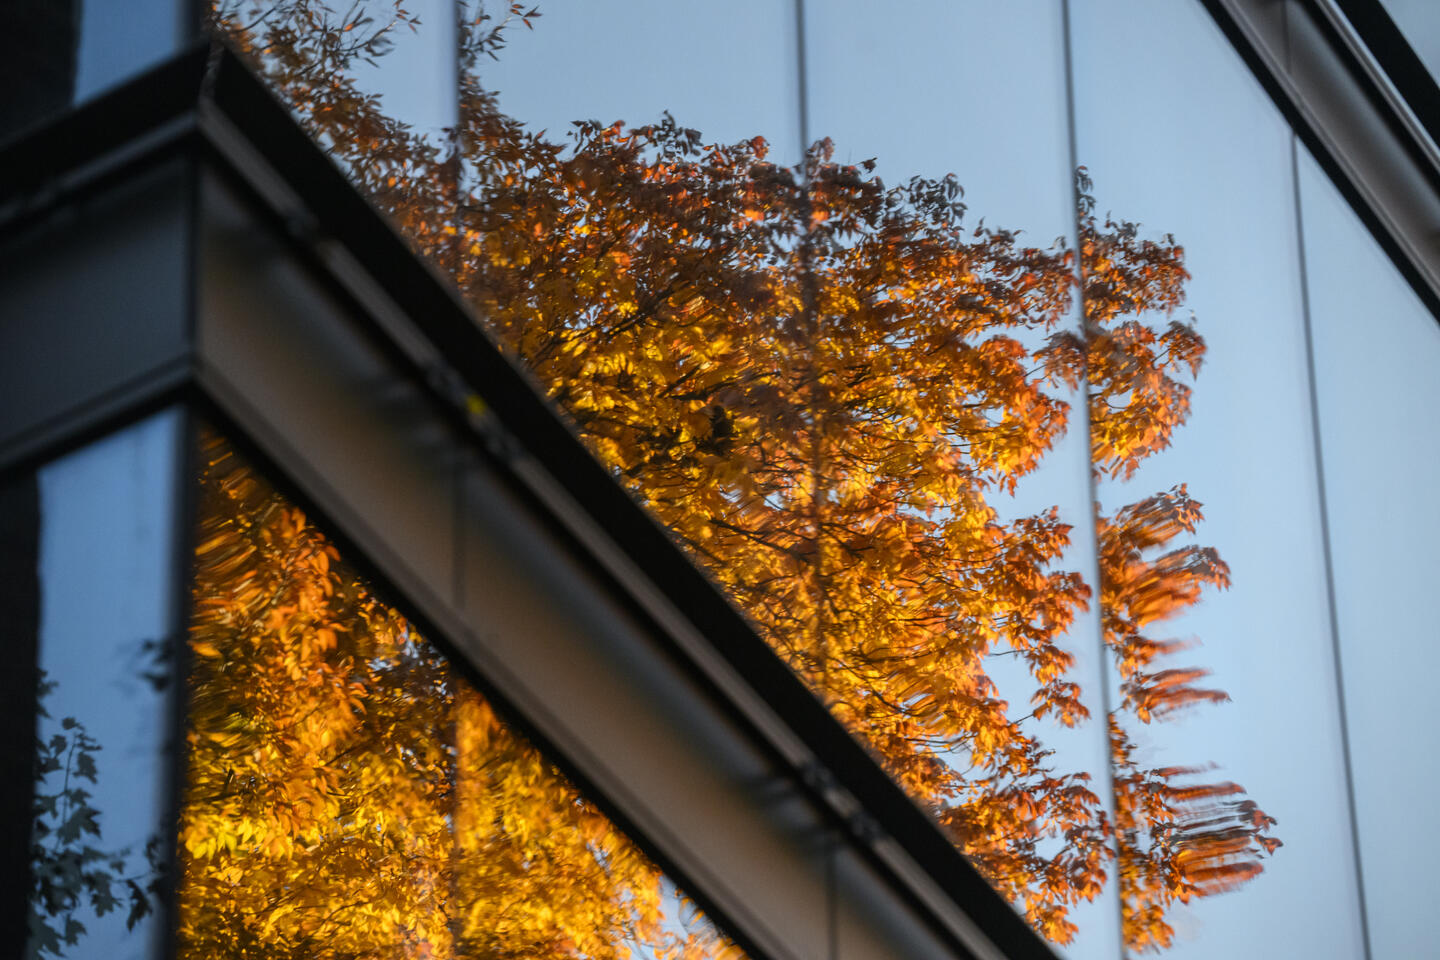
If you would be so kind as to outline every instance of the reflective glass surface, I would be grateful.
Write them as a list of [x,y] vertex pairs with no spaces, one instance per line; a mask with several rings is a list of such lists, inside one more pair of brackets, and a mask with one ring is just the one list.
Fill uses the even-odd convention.
[[[990,880],[1052,940],[1071,942],[1088,904],[1089,949],[1106,956],[1118,948],[1118,904],[1103,898],[1113,856],[1096,607],[1089,572],[1094,562],[1081,391],[1085,358],[1076,329],[1072,181],[1067,145],[1061,7],[1044,2],[1002,13],[971,7],[929,11],[954,27],[983,16],[957,66],[936,33],[923,52],[895,39],[872,64],[859,50],[864,11],[789,7],[462,6],[459,201],[450,212],[435,203],[436,159],[353,105],[312,96],[305,65],[346,33],[330,19],[308,34],[304,1],[277,9],[293,27],[271,23],[261,64],[346,167],[379,142],[398,171],[378,183],[358,167],[356,177],[412,236],[444,236],[445,263],[493,337],[565,411],[591,448],[733,597],[767,639]],[[972,133],[981,127],[1024,147],[1025,163],[1003,162]],[[963,123],[924,115],[936,87],[951,90]],[[956,169],[973,178],[978,203],[969,208]],[[1019,63],[1025,80],[999,84],[994,77]]]
[[[1060,359],[1060,346],[1074,341],[1077,316],[1068,286],[1058,281],[1028,318],[1009,306],[975,328],[974,337],[1024,352],[1030,389],[1054,420],[1028,438],[1026,460],[967,484],[970,503],[937,503],[938,513],[994,513],[995,532],[1018,549],[1034,548],[1051,536],[1045,561],[1032,568],[1035,603],[1051,603],[1061,619],[1044,625],[1034,617],[1027,632],[1005,629],[950,656],[983,679],[1007,723],[992,730],[1031,760],[1025,773],[1000,776],[940,751],[966,801],[943,814],[959,844],[1072,957],[1115,957],[1119,951],[1118,907],[1105,883],[1104,826],[1111,813],[1097,608],[1084,600],[1094,562],[1084,390],[1067,381],[1063,359],[1046,378],[1045,357]],[[876,173],[887,185],[902,186],[915,176],[948,177],[962,190],[964,233],[974,240],[988,233],[993,245],[981,258],[1013,257],[1036,264],[1048,261],[1057,281],[1064,277],[1075,224],[1066,94],[1064,18],[1060,0],[1027,0],[1003,4],[944,0],[907,5],[903,19],[924,29],[866,30],[878,10],[874,3],[848,0],[805,5],[808,111],[812,138],[831,137],[837,158],[850,164],[873,158]],[[988,392],[981,379],[956,388],[945,401],[956,409],[983,406]],[[1005,590],[986,585],[966,617],[974,624],[987,603],[997,612],[1006,606]],[[1035,804],[1019,822],[1013,816],[1012,790],[1029,793]],[[977,822],[998,815],[1010,839],[976,829]],[[979,584],[994,584],[982,564],[971,563],[967,572]],[[1045,701],[1064,686],[1065,710],[1048,709]],[[923,371],[926,358],[902,352],[900,362]],[[1004,376],[1004,366],[995,357],[985,362],[989,376]],[[931,306],[921,296],[912,303],[925,324]],[[977,731],[951,728],[957,746]],[[992,242],[1003,235],[1014,241],[1008,251]],[[921,795],[928,802],[943,807],[937,791]],[[974,629],[955,622],[957,635]]]
[[1428,746],[1435,728],[1430,679],[1440,666],[1434,617],[1425,600],[1440,577],[1435,541],[1440,515],[1434,492],[1440,484],[1440,437],[1431,426],[1440,393],[1440,328],[1312,159],[1302,155],[1300,178],[1314,342],[1315,370],[1343,691],[1351,749],[1351,773],[1372,954],[1376,959],[1418,956],[1434,950],[1427,879],[1440,849],[1440,828],[1428,817],[1412,815],[1415,798],[1428,796],[1440,781],[1440,760]]
[[203,440],[188,679],[187,786],[180,818],[179,956],[428,957],[568,956],[599,959],[731,957],[740,955],[654,865],[493,709],[450,663],[354,573],[306,514],[278,494],[225,443],[211,434]]
[[[1332,451],[1365,440],[1349,398],[1399,349],[1419,358],[1429,347],[1376,347],[1367,367],[1327,367],[1327,356],[1370,356],[1327,328],[1317,305],[1313,378],[1306,302],[1328,305],[1371,288],[1307,218],[1315,187],[1297,183],[1295,142],[1285,123],[1199,3],[1096,0],[910,4],[904,30],[887,25],[873,3],[825,3],[367,3],[342,16],[310,0],[289,0],[220,18],[357,184],[451,277],[494,339],[567,415],[591,450],[724,588],[776,650],[1035,928],[1075,958],[1166,952],[1183,956],[1360,956],[1365,948],[1359,882],[1410,870],[1429,847],[1366,833],[1370,816],[1399,816],[1382,790],[1352,784],[1347,748],[1384,698],[1385,667],[1350,668],[1359,604],[1343,558],[1422,550],[1337,518],[1319,469],[1344,488],[1360,459]],[[1429,477],[1428,447],[1410,445],[1402,459],[1418,490]],[[1388,908],[1404,910],[1405,897],[1371,891]],[[1335,549],[1365,531],[1365,550]],[[1400,297],[1385,316],[1412,319]]]
[[[1426,875],[1440,832],[1412,812],[1440,777],[1428,743],[1434,631],[1423,597],[1435,579],[1440,451],[1426,413],[1439,399],[1440,330],[1285,124],[1203,8],[1191,0],[915,0],[898,17],[861,0],[720,3],[436,0],[215,0],[210,16],[355,183],[467,299],[485,330],[571,421],[580,437],[987,879],[1067,956],[1406,958],[1432,952]],[[186,677],[186,789],[179,821],[179,952],[186,956],[720,955],[734,950],[628,840],[495,712],[458,669],[373,591],[306,516],[213,435],[204,441]],[[167,853],[176,598],[181,417],[167,412],[42,466],[15,488],[35,543],[19,550],[33,609],[37,768],[28,831],[30,953],[43,956],[141,957],[163,950],[157,916]],[[181,0],[17,6],[15,36],[50,33],[25,59],[27,109],[0,114],[7,133],[95,95],[181,49],[188,25]],[[1418,0],[1381,0],[1421,59],[1440,65],[1440,6]]]
[[40,681],[32,872],[29,956],[129,960],[155,956],[164,936],[156,916],[169,844],[163,818],[168,805],[171,647],[180,574],[177,550],[181,442],[179,416],[162,414],[42,467],[35,476],[39,495]]
[[1097,485],[1102,614],[1113,661],[1114,757],[1127,947],[1131,954],[1168,947],[1170,956],[1302,956],[1351,958],[1364,955],[1350,835],[1343,742],[1334,672],[1309,380],[1290,130],[1200,4],[1157,4],[1133,0],[1085,0],[1073,4],[1079,156],[1092,175],[1094,252],[1085,259],[1093,447]]

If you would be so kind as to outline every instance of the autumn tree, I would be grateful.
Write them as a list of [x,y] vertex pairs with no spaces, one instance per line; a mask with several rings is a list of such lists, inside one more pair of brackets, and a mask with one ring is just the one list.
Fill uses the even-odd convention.
[[[222,6],[216,21],[255,62],[321,143],[421,252],[449,271],[499,345],[565,411],[588,446],[725,589],[773,646],[973,862],[1046,936],[1064,943],[1075,934],[1068,908],[1098,895],[1114,869],[1125,905],[1125,941],[1138,951],[1167,945],[1169,903],[1220,891],[1257,873],[1271,823],[1234,785],[1197,783],[1195,770],[1134,768],[1128,729],[1224,694],[1199,687],[1204,670],[1161,667],[1173,649],[1143,632],[1228,581],[1215,552],[1174,542],[1193,531],[1199,507],[1180,489],[1096,517],[1101,575],[1095,586],[1064,566],[1072,528],[1054,509],[1006,522],[994,506],[1041,463],[1069,422],[1064,386],[1086,394],[1095,471],[1127,478],[1183,424],[1204,344],[1191,325],[1174,318],[1187,278],[1178,244],[1144,239],[1135,224],[1098,219],[1083,170],[1077,191],[1077,245],[1032,246],[1005,229],[967,227],[954,178],[885,185],[868,165],[837,164],[829,141],[818,141],[794,168],[772,163],[764,139],[713,145],[669,117],[649,126],[578,122],[565,143],[526,129],[483,84],[485,60],[503,47],[505,26],[473,3],[461,6],[462,71],[456,128],[435,141],[386,116],[380,97],[362,95],[349,69],[360,57],[383,55],[389,31],[409,26],[403,13],[331,15],[309,0],[283,0],[255,16]],[[1116,787],[1114,824],[1084,771],[1060,770],[1030,721],[1014,718],[1010,700],[1029,701],[1031,717],[1070,726],[1090,720],[1065,644],[1077,613],[1095,601],[1124,686],[1124,701],[1109,719]],[[986,670],[989,657],[1013,650],[1030,670],[1029,689],[1001,692]]]
[[397,612],[379,601],[303,514],[259,478],[222,440],[205,437],[190,646],[188,784],[181,819],[180,956],[199,958],[568,957],[602,960],[725,954],[729,946],[702,925],[690,930],[664,915],[664,880],[653,865],[493,710]]

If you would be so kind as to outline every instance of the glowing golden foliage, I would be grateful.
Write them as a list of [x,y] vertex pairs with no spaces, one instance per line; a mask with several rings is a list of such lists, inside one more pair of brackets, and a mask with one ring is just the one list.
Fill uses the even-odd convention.
[[339,560],[338,554],[307,518],[256,477],[222,441],[206,440],[191,638],[188,786],[181,818],[180,955],[184,957],[579,957],[610,960],[728,955],[732,949],[702,922],[690,929],[664,914],[665,882],[650,862],[536,752],[498,720],[489,706],[394,610],[382,604]]
[[[1172,647],[1141,632],[1229,581],[1213,550],[1169,544],[1200,518],[1183,487],[1099,517],[1102,623],[1124,683],[1124,705],[1109,723],[1117,773],[1116,824],[1084,771],[1059,770],[1030,718],[1073,726],[1090,720],[1066,645],[1067,630],[1092,599],[1092,586],[1064,565],[1072,528],[1054,510],[1003,522],[992,504],[1038,466],[1068,424],[1065,386],[1087,394],[1094,469],[1126,479],[1183,424],[1205,344],[1191,325],[1174,318],[1187,278],[1179,245],[1142,239],[1135,224],[1096,219],[1089,177],[1078,171],[1078,249],[1029,247],[1007,230],[965,228],[954,178],[884,185],[866,165],[837,164],[829,141],[817,142],[795,169],[771,163],[764,139],[709,145],[670,118],[648,127],[578,122],[563,145],[526,129],[482,86],[480,64],[503,46],[503,26],[465,4],[459,122],[444,143],[423,139],[385,115],[379,101],[359,95],[345,68],[385,43],[380,28],[363,51],[307,0],[283,0],[253,24],[229,7],[216,17],[336,159],[423,254],[446,269],[500,346],[566,412],[589,447],[724,588],[766,638],[984,874],[1046,936],[1065,943],[1075,934],[1068,908],[1103,891],[1116,851],[1129,945],[1144,950],[1168,944],[1167,904],[1224,890],[1258,872],[1270,821],[1231,785],[1182,787],[1194,770],[1133,768],[1123,717],[1144,723],[1225,694],[1194,687],[1204,670],[1160,667]],[[1030,670],[1029,716],[1019,719],[986,670],[988,658],[1014,652]],[[1078,277],[1084,321],[1067,329]]]

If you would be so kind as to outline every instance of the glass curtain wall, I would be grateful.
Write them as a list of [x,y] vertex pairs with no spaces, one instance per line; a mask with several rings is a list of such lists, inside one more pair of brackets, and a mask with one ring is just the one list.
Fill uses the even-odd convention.
[[[1351,224],[1317,228],[1342,213],[1267,97],[1198,3],[1103,0],[925,3],[896,18],[862,3],[623,4],[365,3],[342,15],[310,0],[226,3],[215,17],[361,187],[457,285],[493,338],[569,416],[588,446],[732,596],[760,631],[997,888],[1067,955],[1403,956],[1402,897],[1390,883],[1434,851],[1434,841],[1365,826],[1395,814],[1397,769],[1423,791],[1424,768],[1369,746],[1403,674],[1358,639],[1378,591],[1392,587],[1388,632],[1418,663],[1425,630],[1405,585],[1429,572],[1422,541],[1435,526],[1418,497],[1434,452],[1404,435],[1433,327],[1393,273]],[[1416,494],[1398,499],[1360,487],[1362,453],[1380,441]],[[1338,318],[1363,313],[1401,329],[1390,339]],[[1362,523],[1356,502],[1410,513]],[[1401,393],[1363,405],[1373,377]],[[1394,438],[1362,417],[1385,408]]]
[[27,895],[15,902],[25,909],[25,957],[140,960],[171,954],[182,957],[419,957],[556,955],[615,960],[743,957],[673,882],[494,710],[468,679],[352,571],[324,534],[214,433],[203,433],[191,455],[182,415],[170,410],[6,481],[0,492],[7,631],[13,654],[5,708],[35,729],[15,753],[35,771],[21,830],[29,851]]
[[[1431,730],[1422,707],[1433,632],[1417,599],[1437,572],[1431,542],[1440,523],[1428,496],[1440,456],[1422,421],[1440,341],[1436,324],[1198,6],[1075,0],[1077,139],[1098,183],[1110,178],[1142,220],[1134,236],[1168,250],[1185,271],[1183,309],[1204,346],[1199,370],[1177,378],[1186,407],[1162,447],[1133,471],[1106,469],[1103,430],[1094,434],[1106,638],[1116,652],[1115,697],[1131,721],[1116,757],[1117,798],[1123,811],[1127,794],[1170,807],[1171,828],[1120,834],[1123,872],[1128,842],[1144,850],[1179,849],[1180,878],[1141,873],[1124,887],[1131,951],[1162,946],[1172,955],[1409,957],[1430,949],[1420,879],[1440,838],[1404,811],[1435,779],[1434,765],[1395,729]],[[1099,310],[1113,290],[1089,279],[1087,311]],[[1142,513],[1120,505],[1167,488],[1170,494]],[[1144,906],[1167,908],[1142,926]]]
[[[986,564],[959,542],[929,560],[933,576],[972,583],[973,598],[930,605],[937,617],[919,643],[970,674],[991,716],[965,718],[943,694],[936,707],[950,719],[931,726],[948,744],[935,752],[947,774],[914,790],[991,880],[1069,957],[1115,957],[1119,949],[1119,913],[1108,871],[1105,824],[1112,819],[1097,609],[1089,595],[1094,560],[1085,397],[1069,352],[1079,332],[1077,301],[1066,284],[1074,266],[1074,197],[1068,126],[1064,9],[1059,0],[990,4],[936,0],[907,5],[885,29],[865,29],[879,11],[872,2],[805,3],[806,113],[812,139],[829,138],[842,163],[873,162],[873,174],[892,189],[909,190],[917,177],[958,188],[955,251],[1005,299],[975,305],[871,285],[864,296],[903,302],[917,330],[962,332],[980,375],[956,381],[934,397],[947,413],[927,412],[965,473],[956,493],[931,503],[930,519],[979,523],[1011,573]],[[990,462],[976,449],[971,410],[995,432],[1009,431],[1013,452],[1004,462]],[[895,361],[917,375],[945,369],[947,358],[901,340]],[[1009,376],[1024,384],[1026,412],[1006,407],[1002,384]],[[1007,581],[1016,572],[1028,583],[1018,592]]]
[[[4,482],[0,490],[7,638],[12,654],[6,705],[19,761],[34,770],[28,806],[13,834],[28,843],[28,876],[6,878],[7,901],[25,909],[25,957],[138,960],[160,957],[380,957],[569,956],[591,960],[737,960],[744,956],[644,854],[489,704],[466,676],[351,569],[324,533],[213,431],[190,437],[180,412],[169,410]],[[34,738],[14,729],[29,722]]]

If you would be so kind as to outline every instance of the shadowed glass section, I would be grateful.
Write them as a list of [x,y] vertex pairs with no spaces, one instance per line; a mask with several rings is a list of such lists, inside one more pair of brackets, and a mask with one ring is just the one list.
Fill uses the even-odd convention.
[[16,0],[7,7],[7,28],[0,40],[0,83],[7,92],[0,102],[0,140],[4,140],[26,128],[62,111],[71,104],[74,96],[78,1],[56,2],[52,0]]
[[167,412],[43,466],[37,473],[40,524],[38,565],[40,597],[39,683],[32,855],[30,939],[26,956],[134,960],[155,956],[164,935],[155,917],[168,845],[162,827],[169,770],[170,656],[179,572],[176,547],[180,461],[179,415]]
[[282,498],[221,440],[209,435],[203,441],[189,674],[188,783],[179,828],[181,859],[179,955],[183,957],[533,957],[633,958],[734,957],[739,954],[617,829],[520,736],[399,613],[382,602],[303,512]]
[[180,53],[194,38],[196,8],[191,7],[192,0],[12,0],[5,7],[6,29],[0,40],[0,87],[6,94],[0,101],[0,141],[97,96]]

